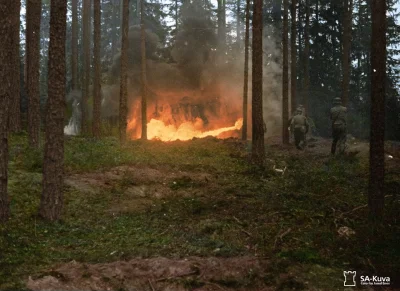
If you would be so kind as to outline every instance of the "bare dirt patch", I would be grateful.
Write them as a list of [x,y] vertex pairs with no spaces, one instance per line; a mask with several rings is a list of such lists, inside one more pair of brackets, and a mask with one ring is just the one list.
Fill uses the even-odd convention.
[[114,213],[143,211],[152,206],[154,200],[171,197],[194,197],[203,195],[206,193],[211,193],[211,188],[215,187],[215,177],[211,174],[197,171],[191,172],[178,170],[167,167],[159,167],[155,168],[141,165],[135,166],[122,166],[114,168],[108,171],[77,174],[71,175],[65,179],[65,184],[75,190],[95,194],[104,191],[114,191],[118,192],[117,199],[114,200],[114,204],[111,204],[108,211]]
[[48,271],[36,278],[29,277],[27,287],[32,290],[152,290],[268,290],[275,290],[266,286],[263,280],[269,269],[269,260],[253,257],[218,258],[214,257],[203,258],[197,257],[190,257],[183,259],[170,259],[162,257],[146,259],[136,259],[103,264],[84,264],[73,261],[69,263]]

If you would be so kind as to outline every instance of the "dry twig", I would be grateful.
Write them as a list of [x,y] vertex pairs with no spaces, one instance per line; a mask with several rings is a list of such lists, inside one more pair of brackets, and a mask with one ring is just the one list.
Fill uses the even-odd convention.
[[290,228],[288,229],[284,232],[282,234],[278,234],[275,239],[274,246],[274,248],[276,248],[278,240],[278,238],[281,242],[283,238],[283,237],[287,235],[287,234],[291,232],[292,229]]
[[150,279],[148,279],[149,284],[152,290],[153,291],[155,291],[155,288],[154,288]]
[[169,276],[171,277],[157,279],[155,282],[159,282],[173,279],[187,276],[194,275],[198,274],[198,271],[192,271],[192,272],[181,274],[180,274],[173,276]]

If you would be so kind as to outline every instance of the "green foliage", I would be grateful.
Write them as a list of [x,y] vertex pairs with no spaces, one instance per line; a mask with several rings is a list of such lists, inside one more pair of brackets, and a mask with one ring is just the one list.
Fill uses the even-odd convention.
[[[355,267],[359,270],[370,271],[369,259],[376,269],[394,273],[399,269],[400,255],[398,245],[400,231],[395,222],[400,218],[398,198],[390,198],[384,227],[380,229],[380,237],[371,234],[365,207],[357,208],[367,203],[366,191],[368,180],[368,167],[363,159],[329,158],[316,155],[288,155],[280,149],[267,147],[269,160],[285,162],[288,171],[282,176],[265,169],[252,168],[245,159],[247,153],[244,145],[209,139],[170,143],[134,141],[121,148],[117,139],[112,137],[99,140],[77,137],[68,137],[65,146],[66,177],[71,178],[71,174],[83,175],[87,172],[101,171],[123,165],[171,170],[177,173],[183,171],[191,173],[167,179],[165,187],[172,186],[174,180],[179,187],[173,189],[173,195],[154,199],[150,197],[151,205],[143,211],[119,212],[114,207],[133,201],[127,201],[124,192],[134,182],[127,171],[120,179],[90,192],[65,185],[63,220],[52,224],[41,220],[36,214],[40,201],[42,177],[39,168],[23,160],[35,158],[26,149],[26,134],[11,135],[9,187],[12,217],[8,223],[0,226],[0,290],[23,289],[26,276],[42,274],[56,264],[73,260],[90,263],[111,262],[117,260],[128,260],[134,257],[177,256],[265,256],[271,259],[271,276],[262,279],[277,288],[308,288],[307,282],[321,290],[340,288],[344,282],[334,277],[345,269]],[[217,283],[226,286],[251,287],[259,275],[251,271],[245,278],[231,278]],[[339,237],[337,231],[342,226],[350,227],[357,233],[348,239]],[[198,183],[194,176],[208,172],[213,178],[211,182]],[[388,187],[397,188],[398,180],[395,171],[389,176]],[[202,281],[186,280],[186,286],[201,286]],[[280,274],[295,273],[295,278],[281,279]]]

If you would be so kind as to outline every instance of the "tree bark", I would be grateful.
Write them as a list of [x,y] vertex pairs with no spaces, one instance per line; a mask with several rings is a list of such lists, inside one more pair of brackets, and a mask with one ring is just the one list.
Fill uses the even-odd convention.
[[39,81],[40,71],[39,73],[40,65],[40,34],[41,12],[41,0],[27,0],[27,12],[26,16],[27,26],[26,32],[27,78],[28,109],[28,128],[29,142],[30,146],[37,148],[39,147],[40,129],[40,122],[41,118],[40,109],[40,85]]
[[288,0],[284,0],[283,17],[283,32],[282,36],[283,54],[282,52],[283,58],[283,62],[282,85],[282,138],[283,144],[289,144],[289,133],[288,128],[289,112],[288,114],[289,106],[289,75],[288,52],[288,9],[289,3],[288,5]]
[[221,58],[225,56],[226,42],[226,34],[225,15],[225,0],[219,0],[217,1],[218,5],[218,10],[217,14],[218,18],[218,45],[219,49],[218,54]]
[[71,50],[71,65],[72,85],[72,89],[77,91],[78,87],[78,14],[77,12],[78,0],[72,0],[72,29]]
[[142,126],[142,130],[141,139],[146,140],[147,140],[147,87],[146,64],[146,38],[145,34],[144,11],[144,0],[141,0],[141,86],[142,104],[141,108]]
[[263,0],[254,0],[253,21],[253,41],[252,64],[252,159],[254,163],[263,166],[265,158],[264,140],[263,101],[263,40],[262,42],[263,24],[262,18],[263,14]]
[[127,114],[127,97],[128,61],[128,50],[129,44],[128,40],[129,26],[129,0],[123,0],[122,26],[121,54],[120,63],[120,91],[119,114],[119,131],[120,143],[123,144],[126,142]]
[[9,124],[9,130],[12,132],[17,132],[21,131],[21,123],[20,100],[20,51],[20,16],[21,0],[14,0],[16,4],[12,6],[16,11],[11,15],[14,15],[16,23],[13,26],[13,35],[12,39],[13,51],[12,59],[14,64],[13,68],[10,72],[12,75],[12,100],[10,105]]
[[310,74],[309,70],[310,60],[310,34],[309,36],[310,28],[310,0],[306,0],[306,5],[305,9],[306,9],[305,31],[305,40],[304,61],[304,75],[303,96],[303,101],[306,114],[308,115],[309,111],[309,105],[308,107],[309,99],[308,101],[309,95]]
[[241,41],[240,24],[240,19],[241,21],[240,14],[240,5],[241,1],[239,0],[237,0],[236,7],[236,34],[237,50],[238,54],[240,51],[241,45]]
[[369,197],[368,201],[370,214],[370,219],[374,221],[382,221],[384,210],[384,174],[385,170],[384,163],[384,143],[385,121],[385,95],[386,73],[386,33],[387,29],[386,16],[386,0],[372,0],[372,24],[371,47],[371,114],[370,137],[370,167],[369,190]]
[[63,184],[64,144],[64,134],[63,130],[64,124],[65,98],[66,67],[65,50],[67,1],[51,0],[50,30],[50,35],[48,73],[48,98],[46,112],[46,127],[43,172],[43,189],[39,213],[41,217],[51,221],[58,220],[61,215],[63,204]]
[[344,0],[344,14],[343,25],[344,23],[343,32],[343,47],[342,66],[343,70],[342,87],[342,102],[345,107],[348,107],[349,97],[350,70],[351,66],[350,61],[350,53],[352,33],[352,18],[353,0]]
[[177,35],[178,31],[178,25],[179,27],[178,20],[178,8],[179,10],[178,4],[178,0],[175,0],[175,28],[176,30],[175,35]]
[[117,13],[118,11],[117,6],[115,2],[115,0],[114,0],[111,2],[112,8],[112,27],[111,31],[112,35],[111,50],[111,55],[112,59],[113,59],[116,53],[117,45],[117,26],[121,25],[117,23]]
[[291,113],[295,112],[296,108],[296,85],[297,81],[296,62],[296,10],[297,0],[292,0],[291,9],[291,87],[290,85],[291,93]]
[[90,71],[90,30],[89,32],[90,26],[90,4],[91,0],[83,0],[82,23],[83,21],[83,75],[82,73],[83,80],[82,82],[83,86],[82,90],[81,111],[81,134],[85,135],[88,134],[88,105],[89,93]]
[[1,67],[0,74],[0,158],[0,224],[8,220],[10,214],[8,192],[7,194],[8,175],[7,171],[8,165],[8,130],[10,107],[12,98],[14,81],[12,79],[14,75],[9,73],[15,69],[15,64],[12,56],[15,54],[15,47],[14,43],[16,26],[19,24],[19,19],[17,20],[15,0],[3,0],[0,3],[0,60]]
[[94,6],[94,59],[94,71],[93,94],[93,137],[99,138],[101,134],[101,67],[100,58],[101,36],[101,17],[100,0],[93,0]]
[[248,87],[249,55],[249,34],[250,12],[250,0],[246,0],[246,12],[245,43],[245,52],[244,73],[244,80],[243,101],[243,117],[242,136],[242,140],[247,140],[248,115]]

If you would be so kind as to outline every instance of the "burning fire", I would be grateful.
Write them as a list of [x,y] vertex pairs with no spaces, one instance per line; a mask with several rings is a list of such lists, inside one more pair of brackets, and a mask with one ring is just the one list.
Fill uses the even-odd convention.
[[[243,120],[234,106],[228,102],[222,102],[217,98],[210,98],[216,94],[201,94],[197,92],[181,92],[179,93],[157,92],[157,96],[163,96],[157,100],[150,101],[147,108],[147,137],[149,140],[174,141],[178,140],[185,141],[195,138],[203,138],[209,136],[220,138],[225,138],[238,136],[238,131],[242,128]],[[128,119],[127,131],[133,140],[141,137],[141,102],[138,100],[133,103],[130,111],[132,116]],[[181,98],[175,96],[186,96]]]
[[[173,141],[178,140],[186,141],[195,138],[203,138],[209,136],[217,137],[222,134],[227,132],[241,129],[243,124],[243,119],[241,118],[237,120],[233,126],[228,127],[224,127],[212,130],[206,131],[202,131],[201,129],[203,126],[203,122],[200,118],[196,118],[195,122],[186,122],[182,123],[179,127],[172,125],[165,125],[163,121],[155,119],[151,119],[147,126],[147,135],[149,140]],[[135,127],[137,123],[135,119],[131,119],[128,124],[128,129]]]

